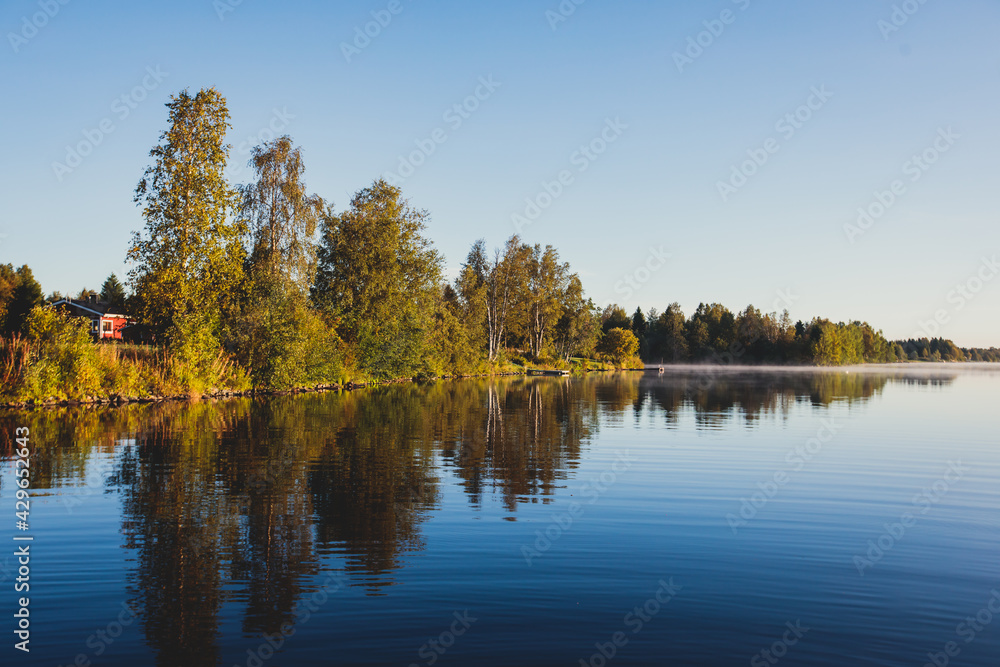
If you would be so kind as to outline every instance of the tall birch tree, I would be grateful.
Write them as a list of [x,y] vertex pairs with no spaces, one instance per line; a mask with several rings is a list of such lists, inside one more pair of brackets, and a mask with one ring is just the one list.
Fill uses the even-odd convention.
[[191,315],[202,318],[216,317],[230,306],[241,280],[244,255],[241,241],[242,229],[230,217],[237,202],[237,192],[223,176],[230,148],[224,141],[230,117],[224,97],[213,87],[192,95],[186,90],[174,95],[166,105],[169,111],[169,126],[150,153],[154,163],[147,168],[135,191],[134,202],[141,206],[145,223],[144,232],[134,232],[128,258],[133,265],[128,279],[136,298],[139,316],[160,334],[166,334],[179,318]]

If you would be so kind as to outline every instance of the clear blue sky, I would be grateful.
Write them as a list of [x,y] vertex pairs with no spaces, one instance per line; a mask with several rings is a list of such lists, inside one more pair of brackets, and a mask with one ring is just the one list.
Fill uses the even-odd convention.
[[[130,196],[166,123],[165,101],[179,89],[216,86],[230,101],[234,178],[252,137],[265,137],[272,122],[305,149],[308,187],[343,209],[352,193],[391,171],[438,127],[446,139],[402,185],[407,198],[433,215],[428,232],[453,272],[480,236],[496,247],[515,231],[512,219],[566,169],[573,181],[522,233],[527,242],[554,245],[579,274],[595,302],[660,308],[678,300],[688,314],[701,302],[719,301],[735,311],[750,303],[771,311],[779,290],[790,290],[792,318],[868,319],[892,338],[912,336],[941,310],[940,333],[964,345],[1000,345],[1000,276],[982,262],[1000,252],[997,218],[1000,141],[1000,4],[985,0],[912,0],[900,29],[889,32],[896,0],[655,2],[587,0],[556,24],[559,0],[487,2],[399,0],[397,15],[348,61],[342,47],[391,0],[352,2],[181,0],[163,3],[6,0],[0,12],[3,95],[1,263],[30,264],[47,292],[96,288],[112,270],[122,276],[129,235],[143,224]],[[896,181],[902,193],[852,244],[844,228]],[[113,128],[71,172],[57,175],[53,166],[102,123]],[[724,200],[718,188],[749,155],[767,153],[767,162]],[[576,151],[600,136],[610,118],[628,127],[605,133],[615,141],[593,160]],[[702,53],[679,68],[675,56],[707,29]],[[484,99],[465,119],[447,111],[478,90]],[[671,255],[661,269],[646,274],[651,247]],[[36,32],[24,25],[49,2],[52,15]],[[906,163],[926,150],[938,160],[924,169]],[[803,111],[814,87],[833,95]],[[777,122],[798,109],[804,121],[796,128]],[[482,77],[500,84],[491,94],[478,82]],[[638,290],[625,287],[625,275],[642,280]]]

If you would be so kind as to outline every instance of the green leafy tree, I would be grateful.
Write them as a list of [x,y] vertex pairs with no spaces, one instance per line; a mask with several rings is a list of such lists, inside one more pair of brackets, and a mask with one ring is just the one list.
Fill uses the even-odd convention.
[[631,329],[640,340],[646,335],[648,326],[648,320],[640,307],[638,306],[631,319]]
[[631,318],[631,329],[639,341],[640,345],[640,355],[646,355],[648,352],[648,344],[647,335],[649,326],[649,322],[641,307],[637,307]]
[[863,353],[863,359],[865,363],[884,363],[890,361],[890,352],[892,348],[881,332],[876,330],[866,322],[854,323],[860,329],[862,337]]
[[455,282],[454,294],[459,315],[467,330],[469,343],[477,348],[486,349],[490,336],[487,318],[488,313],[487,306],[488,283],[490,276],[490,263],[486,249],[485,240],[480,239],[473,244]]
[[430,370],[433,375],[469,375],[476,372],[482,358],[481,347],[472,340],[470,329],[463,320],[464,308],[458,295],[451,286],[445,286],[442,296],[435,311],[432,328],[430,355],[433,361],[433,366]]
[[83,318],[73,317],[56,309],[39,307],[32,310],[26,318],[25,334],[33,349],[31,363],[26,367],[20,388],[21,397],[39,397],[78,398],[99,393],[101,386],[100,360],[97,347],[92,343],[89,321]]
[[708,353],[710,349],[710,337],[708,325],[702,319],[690,319],[685,323],[687,348],[692,359],[700,358]]
[[569,277],[569,265],[559,262],[558,252],[550,245],[543,250],[539,244],[531,248],[526,248],[526,286],[525,294],[527,321],[527,330],[531,352],[537,358],[541,356],[562,313],[560,301],[566,290]]
[[689,347],[692,354],[703,358],[726,353],[737,340],[736,319],[732,312],[719,303],[701,304],[692,316],[689,325],[695,339],[690,341]]
[[649,353],[650,361],[660,361],[681,362],[688,359],[688,344],[686,330],[686,319],[680,305],[676,302],[669,305],[666,310],[650,323],[647,335],[650,340],[650,348]]
[[9,309],[14,297],[14,293],[17,286],[18,280],[16,271],[12,264],[2,264],[0,267],[0,331],[4,335],[10,335],[8,315]]
[[251,384],[256,388],[278,390],[337,382],[344,372],[342,345],[337,336],[303,296],[285,286],[280,282],[258,277],[232,335],[238,360],[249,373]]
[[567,361],[573,353],[578,353],[587,356],[593,352],[601,332],[600,319],[592,300],[585,298],[581,281],[577,274],[572,274],[561,299],[562,314],[555,328],[555,348],[558,355]]
[[895,361],[907,361],[907,355],[904,349],[901,344],[897,342],[894,346]]
[[211,87],[191,96],[186,90],[172,97],[168,104],[170,125],[150,153],[155,163],[147,169],[135,191],[134,201],[141,205],[146,230],[134,233],[128,259],[134,264],[129,276],[139,315],[156,333],[170,335],[171,326],[177,324],[177,319],[196,314],[200,324],[217,329],[233,307],[242,279],[245,253],[241,242],[242,228],[229,219],[237,204],[237,193],[223,176],[230,148],[224,141],[230,118],[225,98]]
[[441,283],[441,257],[423,234],[428,216],[426,211],[413,209],[402,197],[400,189],[380,179],[355,195],[348,210],[339,214],[329,211],[324,217],[317,275],[313,295],[314,301],[336,325],[340,337],[357,349],[359,362],[364,370],[380,378],[403,377],[419,371],[431,328],[431,322]]
[[737,339],[744,354],[752,359],[764,359],[768,353],[768,343],[773,340],[773,332],[770,331],[772,322],[768,316],[764,316],[756,307],[749,305],[746,309],[737,315],[736,322]]
[[282,390],[298,386],[326,383],[336,381],[342,372],[340,340],[312,308],[308,298],[308,290],[315,274],[316,250],[313,241],[323,209],[322,198],[308,194],[304,181],[305,166],[300,149],[293,147],[290,137],[285,136],[253,148],[250,163],[257,177],[255,183],[241,187],[240,223],[247,232],[250,249],[247,288],[238,323],[231,335],[237,350],[237,358],[248,371],[254,387]]

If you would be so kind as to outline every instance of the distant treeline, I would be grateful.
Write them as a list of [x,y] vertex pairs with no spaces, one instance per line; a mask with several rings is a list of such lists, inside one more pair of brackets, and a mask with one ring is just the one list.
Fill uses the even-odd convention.
[[[791,322],[788,313],[763,314],[752,306],[735,315],[720,304],[701,305],[688,319],[674,303],[662,313],[637,311],[631,318],[617,305],[599,309],[584,293],[582,282],[552,246],[529,245],[516,235],[491,252],[483,240],[474,242],[455,282],[443,280],[443,258],[424,234],[429,213],[412,207],[398,188],[379,179],[356,193],[343,211],[306,188],[303,152],[286,135],[259,145],[251,151],[252,183],[231,184],[224,175],[231,147],[224,141],[230,118],[225,98],[214,89],[175,94],[167,105],[170,123],[150,152],[151,162],[133,194],[145,224],[129,243],[127,288],[112,274],[102,287],[99,299],[137,320],[155,348],[96,351],[89,341],[89,322],[44,308],[43,291],[27,267],[0,266],[0,358],[1,398],[20,400],[124,395],[159,395],[254,388],[275,390],[346,382],[517,371],[528,365],[583,369],[595,362],[633,368],[646,362],[797,363],[830,365],[915,359],[997,359],[995,350],[964,352],[945,340],[890,343],[868,323]],[[83,289],[80,298],[98,293]]]
[[891,342],[866,322],[835,323],[823,318],[815,318],[809,322],[798,321],[793,324],[788,313],[763,313],[752,305],[736,314],[720,304],[701,304],[689,318],[685,316],[679,304],[673,303],[660,314],[655,308],[646,313],[638,309],[630,316],[619,306],[608,306],[602,317],[602,328],[605,332],[618,327],[629,329],[637,337],[641,357],[648,363],[799,364],[832,366],[836,365],[906,361],[1000,361],[1000,349],[963,349],[946,339],[926,339]]
[[909,360],[936,361],[947,361],[1000,362],[1000,349],[994,347],[988,348],[959,348],[950,340],[938,338],[928,340],[924,338],[917,340],[911,339],[898,343],[904,350]]
[[807,323],[800,321],[793,323],[788,313],[763,313],[752,305],[735,314],[720,303],[702,304],[687,318],[678,304],[674,302],[661,314],[654,309],[646,315],[639,308],[630,318],[621,308],[613,307],[606,314],[604,328],[627,325],[639,339],[641,356],[649,362],[709,362],[731,364],[758,363],[837,365],[863,363],[884,363],[906,358],[902,348],[886,340],[882,333],[865,322],[835,323],[818,317]]

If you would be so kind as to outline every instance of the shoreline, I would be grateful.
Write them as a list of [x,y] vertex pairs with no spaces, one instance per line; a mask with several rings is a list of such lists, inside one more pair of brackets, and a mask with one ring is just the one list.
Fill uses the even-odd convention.
[[[327,384],[281,390],[214,391],[200,395],[138,396],[115,395],[104,397],[91,397],[81,400],[53,400],[0,403],[0,410],[32,410],[49,408],[108,406],[113,407],[141,404],[158,404],[176,402],[198,402],[212,400],[218,401],[230,399],[353,391],[397,384],[452,380],[481,379],[505,377],[530,377],[526,369],[521,372],[514,372],[460,376],[446,376],[430,378],[403,378],[365,383]],[[971,368],[1000,371],[1000,362],[931,362],[909,361],[891,363],[830,366],[747,364],[736,365],[720,364],[647,364],[642,368],[618,369],[588,369],[585,373],[607,373],[611,372],[648,373],[656,371],[662,366],[664,374],[702,372],[717,374],[754,372],[759,373],[809,373],[851,372],[866,373],[897,370],[924,370],[934,372],[951,370],[955,368]]]
[[30,411],[43,408],[82,407],[102,406],[115,407],[140,404],[161,404],[175,402],[197,402],[213,400],[219,401],[237,398],[251,398],[259,396],[283,396],[314,393],[323,393],[352,391],[396,384],[413,383],[427,381],[527,376],[527,373],[496,373],[498,374],[463,376],[450,376],[422,379],[408,378],[362,383],[349,382],[344,385],[334,384],[327,384],[281,390],[252,389],[243,391],[222,390],[198,395],[179,394],[164,396],[130,396],[114,395],[106,397],[90,397],[80,400],[53,399],[49,400],[0,403],[0,409],[11,410],[26,410]]

